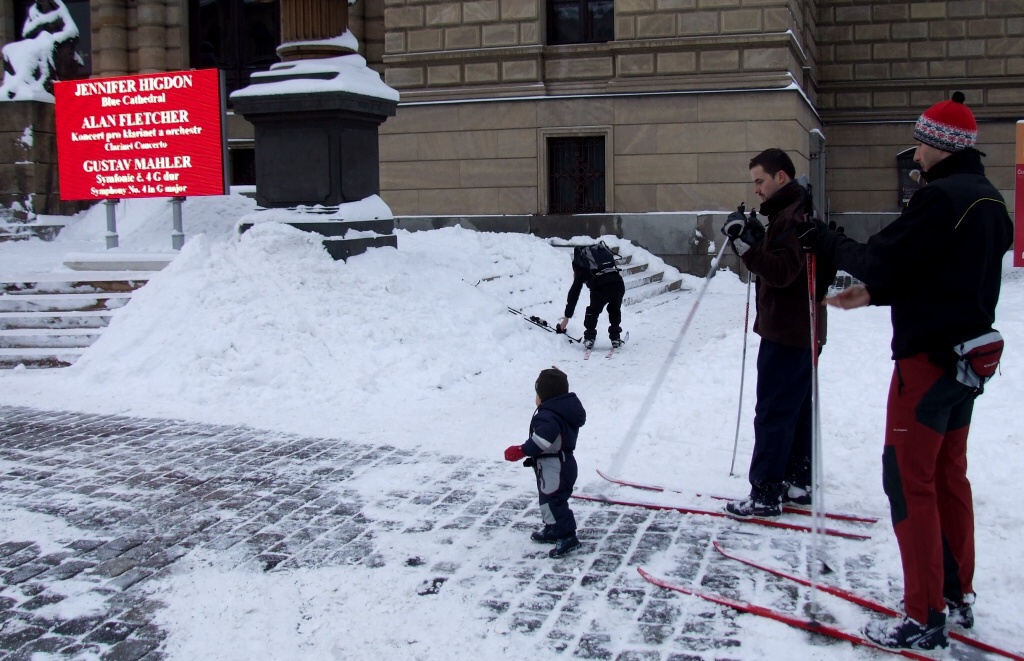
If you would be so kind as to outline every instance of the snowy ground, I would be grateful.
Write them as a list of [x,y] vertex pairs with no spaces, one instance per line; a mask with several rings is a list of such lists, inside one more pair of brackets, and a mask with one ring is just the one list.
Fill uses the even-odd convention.
[[[189,200],[185,206],[186,245],[180,256],[135,296],[75,367],[57,372],[0,371],[0,405],[192,421],[328,439],[437,457],[437,464],[400,463],[352,490],[413,489],[447,457],[460,456],[492,495],[509,488],[509,497],[531,497],[529,473],[500,461],[504,447],[523,440],[533,408],[532,382],[540,368],[558,365],[589,412],[578,446],[581,491],[712,506],[707,500],[612,489],[596,477],[595,468],[692,492],[744,494],[750,453],[756,335],[747,336],[746,384],[735,476],[729,474],[739,395],[746,286],[728,271],[713,278],[659,392],[649,392],[704,281],[684,275],[689,292],[664,295],[625,309],[623,326],[630,332],[630,344],[612,359],[604,359],[605,336],[589,361],[563,338],[543,332],[506,311],[508,305],[556,322],[571,280],[568,253],[532,236],[476,233],[457,228],[399,235],[399,250],[381,249],[336,264],[310,236],[279,225],[263,225],[237,239],[233,222],[253,208],[249,199],[235,196]],[[260,640],[267,658],[373,658],[403,654],[395,640],[428,639],[407,649],[410,659],[557,658],[559,651],[516,632],[498,631],[465,600],[472,590],[461,583],[441,591],[442,609],[408,611],[401,568],[370,580],[363,568],[329,567],[258,574],[239,570],[232,555],[205,549],[192,552],[153,588],[162,604],[168,658],[255,658],[250,641]],[[830,547],[832,553],[872,557],[877,581],[892,604],[899,597],[900,569],[879,476],[884,407],[891,369],[887,309],[830,312],[829,340],[820,364],[827,506],[881,516],[872,540]],[[1024,581],[1017,567],[1024,542],[1024,514],[1017,505],[1024,443],[1011,413],[1024,397],[1020,346],[1024,346],[1024,274],[1007,266],[997,323],[1008,344],[1001,371],[977,405],[969,452],[977,521],[977,633],[990,642],[1021,649]],[[826,646],[785,626],[711,610],[735,625],[739,648],[720,651],[732,658],[875,658],[874,652]],[[68,227],[55,242],[0,243],[0,275],[59,269],[63,253],[103,250],[104,211],[98,206]],[[163,201],[133,201],[119,208],[122,251],[166,250],[170,243],[170,209]],[[12,532],[52,541],[90,535],[0,494],[0,519]],[[486,547],[501,560],[543,570],[546,563],[521,535]],[[628,617],[596,607],[588,612],[612,641],[630,636]],[[668,572],[690,553],[677,533],[672,547],[651,556],[646,566]],[[424,541],[396,537],[395,556],[416,556]],[[649,393],[654,403],[634,438],[625,438]],[[663,643],[661,658],[688,651],[677,641]],[[568,330],[580,336],[583,300]],[[610,237],[624,255],[639,249]],[[0,473],[17,471],[17,462],[2,461]]]

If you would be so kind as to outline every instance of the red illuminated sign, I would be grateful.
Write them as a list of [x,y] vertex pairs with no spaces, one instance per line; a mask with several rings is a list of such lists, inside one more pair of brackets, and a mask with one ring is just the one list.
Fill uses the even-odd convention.
[[60,193],[63,200],[91,200],[152,197],[178,197],[226,194],[222,121],[222,104],[218,69],[207,69],[120,77],[56,82],[54,86]]

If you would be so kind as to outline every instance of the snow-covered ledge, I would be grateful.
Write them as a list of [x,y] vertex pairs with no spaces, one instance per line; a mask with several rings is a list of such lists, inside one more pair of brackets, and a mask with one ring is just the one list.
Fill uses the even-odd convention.
[[159,271],[166,267],[179,254],[175,252],[148,252],[144,253],[134,252],[124,252],[117,250],[112,250],[102,253],[86,252],[68,253],[64,258],[64,265],[72,270],[81,271]]

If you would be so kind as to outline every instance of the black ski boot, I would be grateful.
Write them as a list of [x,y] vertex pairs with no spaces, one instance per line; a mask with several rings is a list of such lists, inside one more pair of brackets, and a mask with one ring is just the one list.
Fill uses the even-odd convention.
[[558,542],[558,537],[552,533],[550,526],[545,525],[543,529],[539,531],[534,531],[531,535],[531,539],[535,542],[547,544],[553,544]]
[[773,502],[762,502],[750,497],[745,499],[728,503],[725,508],[731,515],[739,517],[747,517],[768,518],[777,517],[782,514],[781,505],[777,500]]
[[786,490],[783,494],[783,503],[809,507],[812,503],[811,490],[809,486],[805,487],[790,483],[786,485]]
[[866,637],[877,644],[890,649],[929,650],[948,647],[945,613],[929,610],[928,622],[923,624],[906,615],[902,619],[879,620],[874,621],[865,626],[863,632]]
[[963,596],[961,600],[957,601],[946,598],[946,602],[949,612],[947,619],[948,626],[969,629],[973,628],[974,622],[974,618],[972,606],[975,600],[975,595],[971,593]]
[[575,534],[570,535],[557,540],[555,548],[549,551],[549,557],[554,558],[560,558],[578,549],[581,545]]

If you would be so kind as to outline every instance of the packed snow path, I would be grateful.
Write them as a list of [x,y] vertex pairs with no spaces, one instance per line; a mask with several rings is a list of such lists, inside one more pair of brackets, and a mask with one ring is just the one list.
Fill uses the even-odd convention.
[[[654,587],[637,576],[638,565],[728,594],[752,595],[777,608],[804,610],[807,594],[722,558],[711,546],[713,539],[796,567],[807,558],[810,537],[797,533],[756,530],[733,521],[574,501],[583,549],[557,562],[527,536],[540,523],[530,470],[433,453],[205,424],[0,407],[0,658],[27,659],[39,651],[65,658],[142,659],[269,659],[446,658],[579,658],[659,660],[763,658],[784,646],[800,648],[802,658],[874,658],[871,654]],[[893,600],[884,572],[875,572],[870,548],[855,541],[829,539],[827,551],[846,560],[836,575],[851,573],[850,586]],[[740,629],[763,633],[764,642],[751,645]]]

